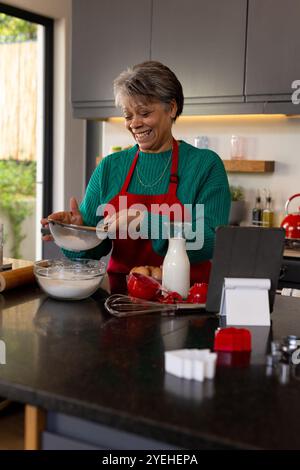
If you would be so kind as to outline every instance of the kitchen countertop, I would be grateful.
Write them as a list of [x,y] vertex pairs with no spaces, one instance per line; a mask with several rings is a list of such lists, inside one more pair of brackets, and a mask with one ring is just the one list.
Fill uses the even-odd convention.
[[3,264],[12,264],[12,269],[16,269],[28,267],[33,265],[33,261],[29,261],[20,259],[10,258],[3,258]]
[[169,317],[158,314],[122,319],[113,318],[104,311],[103,300],[107,293],[101,289],[90,299],[74,302],[57,301],[47,297],[36,286],[0,294],[0,338],[6,345],[6,364],[0,365],[0,395],[46,409],[75,416],[186,448],[250,448],[285,449],[300,448],[300,380],[293,376],[287,384],[282,384],[277,374],[269,375],[265,363],[265,355],[271,338],[280,338],[289,334],[300,335],[300,299],[277,296],[272,317],[272,327],[252,327],[253,349],[249,367],[234,367],[218,366],[215,379],[201,383],[182,380],[164,373],[164,351],[181,348],[212,348],[215,330],[220,325],[217,317],[198,314]]
[[284,257],[299,258],[300,258],[300,249],[285,249],[283,255]]

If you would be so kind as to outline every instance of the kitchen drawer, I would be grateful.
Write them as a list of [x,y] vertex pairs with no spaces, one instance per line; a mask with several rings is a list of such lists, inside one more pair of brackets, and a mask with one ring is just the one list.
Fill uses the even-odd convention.
[[60,449],[97,449],[138,450],[180,450],[180,448],[167,443],[158,441],[150,437],[144,437],[135,433],[121,430],[80,418],[54,412],[48,412],[47,419],[46,432],[43,433],[43,449],[51,449],[55,448]]
[[59,435],[48,432],[42,432],[42,450],[107,450],[103,447],[98,447],[82,442]]

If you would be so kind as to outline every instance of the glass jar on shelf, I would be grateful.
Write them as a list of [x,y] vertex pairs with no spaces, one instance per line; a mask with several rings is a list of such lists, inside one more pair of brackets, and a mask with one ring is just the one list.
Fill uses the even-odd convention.
[[231,144],[231,148],[230,155],[232,160],[241,160],[245,159],[245,157],[244,138],[240,136],[234,135],[232,135],[230,143]]
[[209,145],[209,141],[208,136],[197,136],[194,141],[194,146],[201,149],[208,149]]

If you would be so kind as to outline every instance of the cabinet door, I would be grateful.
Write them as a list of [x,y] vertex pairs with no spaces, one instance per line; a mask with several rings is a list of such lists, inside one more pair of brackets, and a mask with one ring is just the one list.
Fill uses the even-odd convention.
[[[260,99],[271,100],[285,99],[289,100],[292,92],[291,84],[295,80],[300,78],[300,35],[299,31],[300,11],[300,0],[249,0],[248,27],[248,32],[246,62],[246,86],[245,91],[249,101],[253,95],[267,95],[265,96],[260,96]],[[279,98],[278,95],[284,95]]]
[[153,0],[153,14],[151,56],[154,60],[159,60],[169,66],[177,75],[183,86],[186,103],[195,101],[202,102],[243,101],[246,18],[247,0],[228,0],[224,1],[216,0]]
[[120,72],[129,66],[150,59],[150,51],[151,0],[131,0],[127,2],[123,0],[73,0],[72,23],[72,100],[74,108],[78,108],[74,116],[83,117],[86,112],[88,117],[99,117],[109,115],[114,108],[113,99],[113,81]]

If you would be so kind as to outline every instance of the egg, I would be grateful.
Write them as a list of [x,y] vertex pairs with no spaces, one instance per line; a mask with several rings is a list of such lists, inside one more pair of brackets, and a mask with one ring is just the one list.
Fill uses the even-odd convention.
[[137,273],[142,274],[148,276],[152,275],[150,273],[150,269],[149,271],[148,267],[142,266],[138,266],[140,267],[135,267],[131,269],[130,273]]

